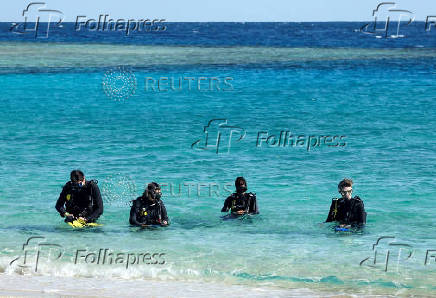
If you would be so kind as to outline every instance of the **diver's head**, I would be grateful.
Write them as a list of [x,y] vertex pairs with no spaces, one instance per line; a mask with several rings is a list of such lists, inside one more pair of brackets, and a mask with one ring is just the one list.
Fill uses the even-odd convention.
[[86,181],[84,173],[80,170],[73,170],[70,174],[70,179],[73,187],[76,188],[82,188],[85,184]]
[[235,181],[235,185],[237,193],[243,193],[247,191],[247,184],[245,178],[241,177],[237,177]]
[[350,179],[344,178],[338,185],[338,191],[344,199],[351,199],[352,195],[352,189],[353,181]]
[[145,194],[145,196],[148,200],[154,202],[160,199],[162,195],[161,188],[158,183],[154,182],[150,183],[149,183],[144,193],[143,198]]

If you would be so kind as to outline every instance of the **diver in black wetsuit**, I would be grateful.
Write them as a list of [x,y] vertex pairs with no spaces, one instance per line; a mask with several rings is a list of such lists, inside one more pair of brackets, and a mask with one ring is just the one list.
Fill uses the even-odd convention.
[[246,180],[242,177],[238,177],[235,181],[236,192],[231,195],[225,200],[223,208],[222,207],[221,212],[227,212],[231,209],[231,214],[237,216],[245,214],[257,214],[259,213],[257,204],[256,195],[252,193],[246,193],[247,189],[247,185]]
[[65,184],[58,199],[55,207],[61,216],[66,218],[65,222],[71,222],[77,219],[80,219],[88,223],[96,221],[103,212],[103,203],[99,189],[97,185],[98,182],[94,180],[87,181],[82,171],[78,170],[73,170],[70,174],[70,181]]
[[343,179],[338,186],[338,190],[342,197],[340,199],[334,198],[332,202],[328,216],[325,222],[330,222],[335,221],[339,222],[340,226],[346,228],[350,227],[363,226],[366,222],[366,214],[363,201],[357,196],[353,198],[351,197],[352,193],[352,189],[353,181],[350,179]]
[[132,206],[130,212],[130,216],[129,221],[131,225],[142,226],[155,225],[168,226],[168,218],[166,209],[164,204],[161,200],[161,188],[158,183],[152,181],[147,187],[142,196],[132,201]]

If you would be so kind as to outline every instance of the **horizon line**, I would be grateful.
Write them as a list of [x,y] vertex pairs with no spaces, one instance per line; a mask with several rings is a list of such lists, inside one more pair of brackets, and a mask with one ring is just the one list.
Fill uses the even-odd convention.
[[[168,21],[165,19],[158,19],[160,20],[164,20],[165,23],[344,23],[367,22],[373,22],[373,19],[369,20],[359,20],[347,21],[343,20],[331,21]],[[16,23],[21,21],[1,21],[0,19],[0,23]],[[418,22],[425,22],[428,20],[425,19],[421,20],[413,20],[412,24],[413,23]],[[63,21],[60,23],[76,23],[76,21]],[[125,18],[117,18],[113,20],[126,20],[130,20]],[[407,23],[409,21],[400,21],[403,23]],[[398,23],[395,19],[392,23]],[[49,23],[45,22],[41,21],[38,23]],[[34,23],[33,21],[28,23]],[[152,20],[154,19],[149,19]]]

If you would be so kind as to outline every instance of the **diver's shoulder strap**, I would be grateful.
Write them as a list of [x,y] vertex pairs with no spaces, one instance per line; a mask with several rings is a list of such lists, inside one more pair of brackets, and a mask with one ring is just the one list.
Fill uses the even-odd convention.
[[333,215],[332,213],[333,217],[333,220],[335,220],[338,212],[338,203],[339,199],[335,198],[332,199],[332,204],[334,204]]
[[161,223],[162,221],[162,208],[163,202],[159,199],[158,201],[157,199],[158,211],[158,222]]
[[364,208],[364,203],[362,199],[359,199],[361,198],[357,196],[353,198],[354,202],[354,204],[352,205],[357,206],[362,206],[360,207]]
[[72,182],[70,181],[68,181],[63,187],[63,189],[70,190],[72,186]]
[[131,201],[132,203],[132,207],[140,207],[142,206],[141,202],[141,198],[140,197]]

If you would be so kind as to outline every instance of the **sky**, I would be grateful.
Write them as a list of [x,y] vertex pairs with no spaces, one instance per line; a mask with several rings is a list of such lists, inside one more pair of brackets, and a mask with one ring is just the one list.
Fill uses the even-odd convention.
[[[92,19],[98,19],[99,14],[109,14],[110,18],[139,19],[164,19],[169,22],[271,22],[358,21],[373,21],[372,12],[383,1],[363,0],[222,0],[105,0],[36,0],[32,1],[12,0],[2,0],[0,15],[0,22],[23,21],[22,13],[29,3],[36,2],[44,2],[47,9],[60,10],[64,15],[64,22],[74,22],[79,15]],[[436,16],[436,0],[407,0],[395,1],[389,0],[396,3],[398,9],[405,9],[413,12],[416,21],[424,21],[428,15]]]

